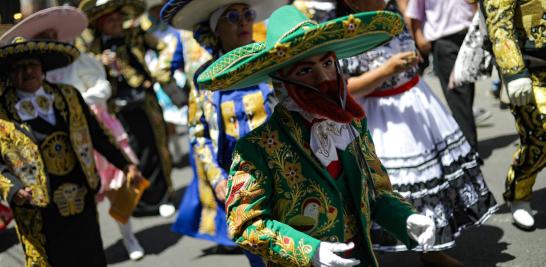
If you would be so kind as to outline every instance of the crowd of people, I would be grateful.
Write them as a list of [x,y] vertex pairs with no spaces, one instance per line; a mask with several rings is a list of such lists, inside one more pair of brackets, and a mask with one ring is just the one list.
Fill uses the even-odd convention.
[[[521,142],[506,176],[504,199],[509,205],[515,225],[526,230],[535,227],[530,202],[535,178],[545,165],[546,123],[546,6],[542,0],[387,0],[290,1],[286,0],[81,0],[24,14],[15,24],[0,28],[0,230],[14,220],[27,266],[106,266],[96,204],[108,198],[110,216],[117,222],[129,259],[140,260],[146,253],[132,231],[131,216],[176,216],[171,230],[186,236],[209,240],[228,250],[239,247],[253,266],[380,266],[374,252],[418,251],[424,264],[435,266],[463,266],[462,262],[444,252],[455,246],[457,236],[468,227],[482,224],[499,208],[480,171],[474,101],[475,82],[494,65],[506,90]],[[192,178],[180,203],[173,203],[172,167],[180,160],[176,126],[181,124],[187,127]],[[430,58],[448,105],[444,106],[422,77]]]

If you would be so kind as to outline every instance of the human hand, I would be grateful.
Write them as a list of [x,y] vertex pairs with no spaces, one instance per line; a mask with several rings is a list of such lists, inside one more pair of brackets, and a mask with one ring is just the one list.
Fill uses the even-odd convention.
[[32,198],[32,193],[31,188],[27,187],[25,187],[23,188],[18,190],[17,192],[13,197],[13,201],[15,205],[21,206],[25,204],[30,202]]
[[102,64],[108,66],[114,63],[116,59],[116,53],[110,50],[111,49],[107,49],[103,51],[101,57]]
[[393,75],[404,71],[416,65],[419,61],[419,57],[416,52],[410,51],[412,52],[402,52],[394,55],[386,62],[385,66],[389,75]]
[[127,182],[130,186],[133,186],[137,184],[141,179],[145,179],[138,168],[135,164],[130,164],[126,166],[125,171]]
[[355,243],[351,242],[347,244],[343,243],[339,243],[321,242],[312,260],[312,266],[317,267],[352,266],[356,266],[360,264],[360,261],[354,258],[350,259],[346,259],[339,256],[334,253],[346,252],[354,248],[354,244]]
[[416,38],[415,41],[417,47],[420,53],[424,56],[428,56],[432,50],[432,43],[423,38]]
[[508,95],[511,103],[517,106],[522,106],[527,104],[531,101],[533,96],[532,91],[532,82],[530,78],[525,77],[523,78],[519,78],[508,82],[507,87]]
[[228,181],[227,179],[223,179],[217,183],[214,189],[216,197],[219,201],[224,202],[225,202],[227,191],[227,187]]
[[428,217],[420,214],[413,214],[408,217],[406,222],[407,226],[408,233],[411,238],[418,242],[418,244],[422,246],[424,252],[428,251],[430,247],[434,245],[435,241],[435,225],[433,220]]

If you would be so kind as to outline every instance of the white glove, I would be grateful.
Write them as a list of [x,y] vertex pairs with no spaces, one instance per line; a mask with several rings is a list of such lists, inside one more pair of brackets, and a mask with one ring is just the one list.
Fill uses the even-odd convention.
[[350,250],[354,248],[354,243],[352,242],[348,244],[342,243],[338,243],[320,242],[318,249],[313,257],[312,262],[313,266],[318,267],[324,267],[347,266],[355,266],[360,264],[360,261],[356,259],[346,259],[339,256],[334,253],[344,252]]
[[532,99],[533,94],[532,93],[532,82],[530,78],[519,78],[508,82],[507,87],[508,95],[511,103],[517,106],[522,106],[528,104]]
[[423,247],[423,253],[429,250],[431,246],[433,246],[435,242],[435,225],[432,219],[423,215],[419,214],[413,214],[408,217],[406,222],[407,224],[407,228],[409,236],[416,241]]

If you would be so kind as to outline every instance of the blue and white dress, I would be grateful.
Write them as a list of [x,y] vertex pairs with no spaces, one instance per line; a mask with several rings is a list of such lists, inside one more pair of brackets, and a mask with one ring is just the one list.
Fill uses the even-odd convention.
[[[194,174],[193,179],[188,187],[180,204],[178,216],[172,228],[176,232],[189,236],[209,240],[225,246],[237,246],[228,235],[224,204],[217,201],[213,189],[218,182],[227,178],[232,159],[232,154],[237,140],[266,121],[272,113],[276,102],[274,97],[273,90],[266,82],[256,86],[228,91],[220,91],[190,90],[188,124],[190,143],[190,163]],[[197,71],[195,77],[212,62],[210,61]]]

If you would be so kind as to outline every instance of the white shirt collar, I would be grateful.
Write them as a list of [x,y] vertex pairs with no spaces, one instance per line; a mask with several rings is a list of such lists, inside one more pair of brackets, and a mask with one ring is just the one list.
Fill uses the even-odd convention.
[[37,91],[30,93],[32,92],[27,92],[17,89],[16,92],[18,97],[22,99],[35,97],[36,95],[43,94],[48,95],[45,91],[42,85]]

